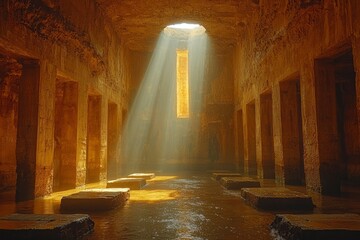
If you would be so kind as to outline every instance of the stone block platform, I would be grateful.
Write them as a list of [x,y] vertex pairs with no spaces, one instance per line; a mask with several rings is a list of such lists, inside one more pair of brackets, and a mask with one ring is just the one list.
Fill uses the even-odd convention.
[[312,198],[304,193],[299,192],[290,190],[286,188],[280,187],[269,187],[265,188],[243,188],[240,193],[247,203],[254,207],[266,210],[312,210],[314,206],[312,202]]
[[213,175],[212,176],[215,180],[220,181],[221,178],[224,177],[241,177],[244,175],[237,173],[221,172],[215,172],[211,174]]
[[107,182],[107,188],[128,188],[131,190],[138,190],[145,186],[146,184],[146,180],[143,178],[118,178],[120,179],[112,180]]
[[8,240],[17,239],[52,239],[56,240],[71,239],[79,239],[83,236],[93,231],[94,227],[94,223],[87,214],[12,214],[4,217],[0,217],[0,239]]
[[221,185],[230,190],[239,190],[243,188],[249,188],[256,187],[260,187],[260,183],[259,181],[252,178],[246,177],[222,177],[220,180]]
[[356,214],[320,214],[298,215],[283,214],[285,215],[277,215],[271,226],[273,234],[277,237],[279,236],[287,240],[310,240],[314,239],[319,240],[344,240],[342,239],[351,240],[356,240],[360,239],[360,215]]
[[134,173],[127,176],[130,178],[142,178],[148,180],[149,180],[155,177],[155,174],[153,173]]
[[61,200],[60,210],[63,212],[72,212],[76,213],[80,212],[103,211],[110,210],[119,206],[124,205],[130,196],[130,188],[108,188],[106,189],[92,189],[86,190],[67,196],[63,197]]

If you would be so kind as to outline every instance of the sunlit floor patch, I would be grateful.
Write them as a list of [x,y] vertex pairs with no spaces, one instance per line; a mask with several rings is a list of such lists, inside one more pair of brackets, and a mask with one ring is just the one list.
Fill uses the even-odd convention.
[[177,176],[156,176],[156,177],[150,180],[147,181],[151,182],[164,181],[175,179],[179,177]]
[[140,191],[135,190],[131,192],[131,201],[143,201],[150,202],[165,201],[172,200],[176,199],[179,195],[178,191],[176,190],[138,190]]

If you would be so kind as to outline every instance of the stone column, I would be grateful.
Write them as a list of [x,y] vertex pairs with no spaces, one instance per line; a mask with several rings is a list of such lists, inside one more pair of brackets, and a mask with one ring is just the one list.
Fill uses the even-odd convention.
[[[262,178],[275,178],[275,167],[273,133],[273,126],[272,103],[272,97],[271,92],[260,94],[260,102],[259,106],[260,118],[260,128],[261,150],[261,157],[260,162],[262,169],[260,176]],[[259,166],[258,169],[259,172]]]
[[103,128],[101,127],[102,123],[102,97],[99,95],[90,95],[88,99],[88,113],[87,117],[88,121],[87,130],[87,149],[86,172],[86,183],[96,182],[100,181],[103,176],[101,175],[103,168],[104,155],[103,150]]
[[244,174],[244,138],[243,113],[241,109],[237,111],[237,126],[236,124],[237,129],[236,132],[237,132],[236,136],[237,136],[237,143],[238,161],[239,172]]
[[257,175],[259,178],[263,178],[263,166],[262,161],[263,157],[262,150],[263,146],[262,144],[261,125],[261,117],[260,100],[260,96],[256,96],[255,101],[255,128],[256,150],[256,159]]
[[107,177],[107,149],[108,129],[108,101],[104,97],[100,96],[100,146],[100,164],[99,169],[100,167],[100,173],[99,180],[102,181],[106,181]]
[[117,104],[115,103],[110,102],[108,105],[108,109],[107,130],[107,178],[110,179],[114,179],[117,177],[118,173],[119,164],[118,160],[118,148],[117,150],[119,135],[119,113]]
[[300,150],[300,144],[303,144],[300,140],[300,136],[299,132],[301,128],[301,121],[299,121],[299,112],[297,101],[297,90],[296,81],[287,81],[280,83],[281,111],[282,135],[282,146],[284,162],[285,180],[285,184],[292,184],[297,185],[301,184],[302,176],[303,172],[302,163],[302,158]]
[[299,108],[297,100],[297,80],[287,80],[279,83],[274,90],[273,100],[274,108],[273,116],[274,114],[274,147],[276,159],[276,164],[275,168],[277,182],[283,184],[293,184],[297,185],[302,183],[302,177],[303,173],[302,160],[300,148],[301,143],[300,138],[301,121],[299,121]]
[[54,128],[55,98],[55,89],[57,70],[55,66],[46,61],[41,61],[40,64],[39,95],[38,104],[38,126],[37,145],[35,191],[35,197],[40,197],[49,194],[54,190],[52,188],[53,184],[53,164],[54,142]]
[[247,139],[247,153],[245,163],[245,172],[250,175],[257,175],[256,152],[256,130],[255,109],[255,105],[254,103],[250,103],[246,105],[246,117]]
[[40,64],[36,61],[25,60],[23,63],[23,72],[20,80],[19,95],[19,106],[18,125],[16,153],[17,157],[17,177],[16,200],[19,201],[27,200],[42,196],[51,193],[52,189],[52,162],[54,143],[53,139],[54,129],[54,102],[55,88],[56,68],[50,64],[44,61]]
[[[360,133],[360,37],[353,39],[353,53],[354,63],[354,67],[356,74],[355,84],[356,84],[357,111],[358,122],[359,130]],[[359,33],[360,35],[360,25],[359,27],[358,25],[357,30]],[[358,7],[360,11],[360,4],[358,4]],[[358,19],[359,19],[360,22],[360,16]]]
[[55,190],[61,190],[75,188],[76,186],[76,174],[77,166],[76,162],[77,154],[77,136],[78,114],[78,83],[70,81],[63,82],[58,79],[56,88],[57,96],[56,94],[55,115],[55,133],[54,135],[55,139],[54,162],[54,186]]
[[85,81],[80,81],[80,79],[74,79],[78,81],[78,111],[77,137],[78,135],[77,142],[77,146],[76,169],[76,187],[83,186],[86,182],[86,169],[87,147],[87,119],[88,111],[87,113],[88,105],[88,89],[87,85]]
[[281,103],[280,90],[280,86],[281,85],[277,84],[273,87],[272,93],[273,92],[273,127],[274,146],[275,166],[275,178],[277,183],[281,185],[285,184],[284,161],[283,152],[282,145],[283,147],[282,140],[282,133],[281,110]]
[[17,175],[16,200],[19,201],[34,199],[35,195],[35,182],[36,160],[38,125],[38,114],[39,92],[40,70],[39,62],[24,61],[19,87],[19,101],[18,120],[17,143],[16,151],[17,167],[16,171]]
[[320,180],[320,164],[319,159],[318,132],[317,118],[316,107],[315,84],[314,67],[314,62],[311,58],[301,67],[301,92],[303,119],[303,135],[304,157],[304,163],[305,175],[306,187],[310,190],[316,192],[320,192],[321,187]]

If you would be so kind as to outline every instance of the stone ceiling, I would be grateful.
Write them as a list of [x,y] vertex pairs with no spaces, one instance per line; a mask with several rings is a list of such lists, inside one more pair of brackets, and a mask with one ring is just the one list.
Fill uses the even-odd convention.
[[169,24],[185,22],[192,22],[201,24],[207,29],[207,33],[211,37],[213,46],[222,52],[232,48],[236,43],[242,28],[246,25],[249,19],[257,8],[258,4],[258,0],[96,0],[112,23],[119,35],[125,42],[127,47],[132,50],[139,51],[150,51],[153,49],[160,32]]

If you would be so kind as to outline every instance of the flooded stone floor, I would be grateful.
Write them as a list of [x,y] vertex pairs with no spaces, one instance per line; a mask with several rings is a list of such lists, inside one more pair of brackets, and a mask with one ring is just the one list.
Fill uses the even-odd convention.
[[[276,212],[259,211],[247,205],[240,196],[240,191],[225,190],[219,183],[211,179],[210,174],[198,175],[200,174],[189,174],[158,176],[148,182],[147,186],[141,190],[132,190],[130,199],[125,206],[106,212],[90,213],[91,218],[95,221],[95,231],[84,239],[92,240],[103,239],[109,240],[116,239],[165,239],[189,239],[193,240],[208,239],[219,239],[268,240],[273,239],[270,233],[269,225],[274,219]],[[15,204],[13,201],[6,201],[2,195],[0,206],[0,216],[16,212],[21,213],[59,213],[59,205],[61,197],[79,190],[72,190],[55,193],[48,197]],[[312,195],[316,207],[314,213],[360,213],[360,195],[357,188],[344,189],[344,197],[323,197],[319,195]],[[263,181],[261,186],[275,186],[274,181]],[[305,187],[290,187],[291,189],[305,192]],[[87,188],[100,186],[96,185],[87,185]]]

